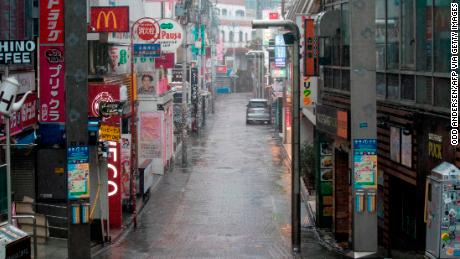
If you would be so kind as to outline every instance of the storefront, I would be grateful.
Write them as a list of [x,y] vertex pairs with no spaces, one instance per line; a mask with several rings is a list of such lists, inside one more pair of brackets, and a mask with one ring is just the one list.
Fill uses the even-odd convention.
[[318,105],[316,112],[316,136],[315,141],[317,157],[317,213],[318,225],[321,227],[331,228],[338,242],[348,242],[351,232],[351,194],[349,166],[349,111],[326,105]]

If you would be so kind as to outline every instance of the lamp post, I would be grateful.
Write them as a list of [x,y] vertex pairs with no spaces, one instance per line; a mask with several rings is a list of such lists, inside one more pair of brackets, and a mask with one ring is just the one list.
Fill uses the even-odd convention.
[[[300,91],[299,48],[300,32],[298,27],[293,21],[287,20],[252,20],[252,29],[265,29],[277,27],[279,28],[283,28],[290,31],[293,37],[291,39],[293,47],[293,103],[293,113],[292,120],[293,132],[291,135],[292,140],[291,177],[292,182],[291,201],[291,207],[292,241],[291,239],[293,252],[300,252],[300,191],[300,172],[299,168],[300,160],[300,123],[299,119],[300,101]],[[287,44],[291,42],[286,42]]]

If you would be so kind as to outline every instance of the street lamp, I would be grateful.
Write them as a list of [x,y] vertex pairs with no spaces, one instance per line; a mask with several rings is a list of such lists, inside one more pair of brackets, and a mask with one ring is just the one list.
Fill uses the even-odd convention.
[[300,160],[300,123],[299,119],[300,101],[300,72],[299,68],[300,64],[299,53],[299,48],[300,32],[298,27],[293,21],[287,20],[252,20],[252,29],[266,29],[274,27],[280,27],[290,31],[291,34],[285,35],[285,43],[293,45],[293,91],[293,116],[292,120],[293,130],[293,134],[291,135],[292,143],[291,149],[292,153],[291,164],[291,177],[292,182],[291,203],[292,246],[293,252],[300,252],[300,190],[300,172],[299,168]]

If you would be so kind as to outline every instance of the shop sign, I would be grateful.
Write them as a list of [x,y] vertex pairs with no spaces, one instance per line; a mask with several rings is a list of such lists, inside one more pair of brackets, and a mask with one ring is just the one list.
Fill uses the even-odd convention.
[[438,159],[441,160],[442,158],[442,136],[431,133],[429,133],[428,150],[428,155],[432,158]]
[[314,19],[309,18],[304,20],[305,24],[304,29],[305,27],[304,45],[305,43],[304,69],[305,67],[304,76],[318,76],[318,55],[319,57],[318,48],[318,41],[316,35],[315,37]]
[[172,73],[172,82],[175,82],[182,83],[182,76],[183,70],[180,66],[179,68],[177,65],[173,68]]
[[354,179],[354,183],[355,189],[377,189],[377,139],[353,139],[353,161]]
[[269,15],[269,19],[271,20],[275,20],[279,19],[279,13],[277,12],[270,12]]
[[[20,110],[15,112],[11,113],[10,120],[10,129],[11,135],[15,135],[22,132],[23,130],[32,126],[37,122],[37,115],[36,110],[37,98],[36,94],[30,94],[26,99],[23,105]],[[5,124],[4,118],[2,115],[0,119],[1,124]]]
[[160,28],[159,23],[155,20],[151,18],[143,18],[137,22],[137,24],[134,29],[135,36],[139,39],[145,41],[154,42],[160,38]]
[[302,83],[303,87],[302,92],[302,97],[303,101],[301,105],[302,105],[303,108],[308,108],[313,107],[316,105],[317,101],[318,78],[319,77],[304,77]]
[[196,68],[191,68],[191,98],[192,104],[193,104],[197,103],[198,99],[198,69]]
[[63,46],[64,42],[64,0],[40,0],[40,45],[53,44],[61,44],[58,46]]
[[[156,58],[155,59],[155,68],[159,69],[161,68],[165,69],[169,69],[174,67],[175,54],[173,53],[163,53],[160,57]],[[163,51],[163,48],[160,49]]]
[[337,110],[334,108],[329,106],[323,105],[318,105],[317,108],[316,120],[318,129],[332,135],[336,135],[337,133]]
[[275,68],[271,70],[271,77],[276,78],[285,78],[287,77],[287,73],[286,69],[281,69]]
[[134,44],[134,55],[139,57],[150,58],[156,58],[161,56],[161,45],[159,44]]
[[99,132],[99,139],[102,141],[119,141],[120,137],[120,127],[118,126],[103,125],[105,124],[101,125]]
[[348,112],[346,111],[339,111],[338,109],[337,114],[337,136],[338,136],[344,139],[348,139]]
[[120,228],[122,224],[122,202],[120,168],[120,144],[116,141],[109,141],[109,147],[108,170],[108,185],[109,207],[109,213],[110,227],[115,228]]
[[223,65],[224,66],[220,65],[222,66],[216,66],[216,72],[219,73],[223,74],[227,74],[227,66]]
[[41,110],[40,119],[41,122],[61,123],[65,123],[65,95],[64,78],[64,46],[45,46],[41,45],[40,48],[40,112]]
[[[101,113],[100,108],[102,103],[117,103],[120,99],[120,89],[119,85],[90,84],[88,87],[88,117],[99,117]],[[118,125],[119,123],[119,116],[112,116],[108,117],[103,117],[102,122]]]
[[32,59],[31,60],[32,55],[35,50],[35,42],[31,40],[0,40],[0,64],[30,64]]
[[68,172],[68,200],[87,199],[90,197],[90,188],[89,165],[89,148],[86,146],[76,146],[72,147],[69,147],[67,151],[68,162],[67,166]]
[[93,32],[129,32],[129,6],[105,7],[97,6],[99,7],[91,7],[91,25]]
[[121,178],[122,198],[125,199],[129,199],[130,195],[130,191],[131,163],[131,134],[123,134],[122,133],[120,142],[121,148],[120,146],[121,154]]
[[104,117],[109,117],[117,115],[121,115],[123,114],[124,102],[118,102],[120,101],[116,102],[100,102],[99,105],[99,116]]
[[157,42],[157,43],[161,44],[161,48],[163,52],[174,52],[182,45],[184,32],[182,27],[179,23],[172,19],[163,19],[159,21],[160,31],[160,37]]

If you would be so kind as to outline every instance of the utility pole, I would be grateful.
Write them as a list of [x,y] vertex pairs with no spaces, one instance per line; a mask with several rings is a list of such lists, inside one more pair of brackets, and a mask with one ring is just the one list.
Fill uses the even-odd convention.
[[[67,149],[74,147],[88,147],[88,89],[87,85],[88,75],[88,67],[87,20],[87,1],[75,0],[66,0],[64,5],[65,23],[64,35],[65,41],[65,87],[66,101],[65,105],[66,115],[66,145]],[[79,206],[89,203],[89,199],[78,199],[72,201],[68,200],[68,259],[82,259],[91,258],[90,224],[72,224],[72,218],[73,214],[72,205]],[[67,178],[69,172],[67,171]]]

